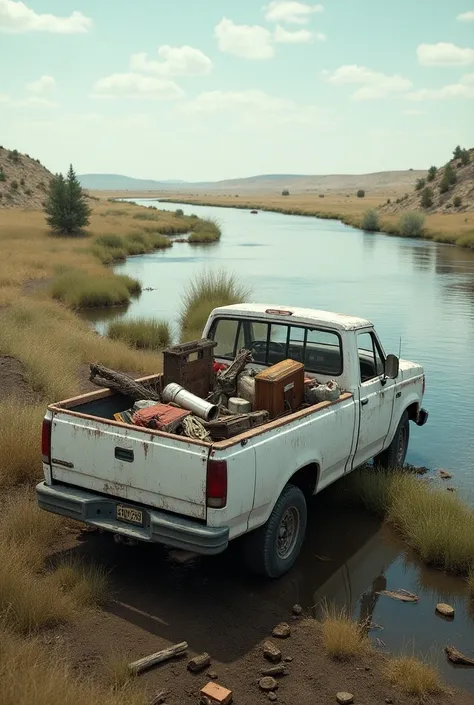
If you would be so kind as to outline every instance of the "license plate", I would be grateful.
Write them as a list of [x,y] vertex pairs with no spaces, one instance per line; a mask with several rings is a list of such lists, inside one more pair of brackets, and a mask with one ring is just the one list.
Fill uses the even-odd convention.
[[139,510],[135,508],[119,504],[116,508],[116,519],[129,523],[142,526],[143,524],[143,511]]

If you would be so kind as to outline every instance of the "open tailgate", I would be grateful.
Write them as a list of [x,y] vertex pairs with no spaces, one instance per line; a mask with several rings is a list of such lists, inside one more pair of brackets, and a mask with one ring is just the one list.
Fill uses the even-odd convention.
[[106,420],[79,416],[66,410],[53,411],[51,433],[51,463],[53,480],[133,502],[195,518],[206,519],[206,483],[207,461],[210,448],[183,438],[151,433],[145,429],[117,425]]

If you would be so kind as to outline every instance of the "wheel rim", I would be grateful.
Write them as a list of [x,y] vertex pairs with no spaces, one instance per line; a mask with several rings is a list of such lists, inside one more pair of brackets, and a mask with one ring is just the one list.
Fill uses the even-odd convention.
[[404,459],[406,442],[406,429],[402,428],[400,432],[398,445],[397,462],[399,467],[401,467],[403,463]]
[[297,542],[300,528],[300,514],[297,508],[292,506],[285,511],[278,528],[277,543],[277,553],[280,559],[287,559],[292,553]]

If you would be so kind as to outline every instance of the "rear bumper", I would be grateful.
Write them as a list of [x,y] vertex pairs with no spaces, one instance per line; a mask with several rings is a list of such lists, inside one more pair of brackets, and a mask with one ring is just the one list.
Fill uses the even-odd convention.
[[37,501],[40,508],[126,537],[148,542],[154,542],[203,554],[210,555],[220,553],[226,549],[229,541],[229,527],[208,527],[196,521],[135,504],[132,505],[143,512],[144,526],[136,526],[116,519],[116,508],[118,504],[129,504],[119,500],[59,484],[51,486],[42,481],[36,488]]
[[416,419],[416,423],[418,426],[422,426],[426,424],[427,423],[429,414],[428,411],[422,408],[418,413],[418,415]]

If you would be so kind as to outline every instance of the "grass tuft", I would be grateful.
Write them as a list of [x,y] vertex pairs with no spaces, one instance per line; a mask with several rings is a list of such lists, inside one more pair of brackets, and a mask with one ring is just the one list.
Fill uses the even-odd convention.
[[54,298],[72,308],[103,307],[128,303],[130,299],[130,294],[140,290],[140,284],[128,277],[115,275],[111,273],[92,275],[79,270],[71,270],[56,277],[51,286],[51,293]]
[[107,680],[114,690],[122,688],[129,685],[133,680],[135,676],[134,672],[129,667],[129,660],[125,654],[119,651],[113,650],[103,660],[103,666],[106,674]]
[[474,548],[474,511],[457,496],[442,489],[432,486],[411,474],[401,471],[377,471],[371,468],[365,468],[352,474],[342,482],[340,490],[343,501],[361,504],[370,511],[387,520],[416,552],[425,563],[453,573],[467,575],[473,564]]
[[71,596],[75,604],[81,607],[88,607],[103,604],[107,601],[108,593],[108,583],[107,574],[104,569],[93,564],[86,564],[78,560],[68,560],[57,567],[51,575],[51,580],[59,587],[60,591]]
[[211,218],[206,219],[201,219],[193,226],[193,230],[188,239],[188,242],[193,243],[206,243],[215,242],[219,240],[221,236],[221,228],[218,220]]
[[2,420],[0,438],[0,488],[7,488],[21,483],[30,482],[41,479],[42,469],[40,453],[41,431],[42,420],[45,412],[44,404],[28,405],[14,398],[0,402],[0,416]]
[[119,340],[125,343],[131,347],[145,349],[162,349],[170,345],[172,338],[170,324],[166,321],[142,318],[133,318],[135,319],[119,320],[115,321],[110,324],[108,330],[108,336],[113,340]]
[[205,272],[198,275],[188,284],[182,297],[182,309],[180,315],[181,337],[182,341],[194,339],[190,335],[200,337],[205,324],[210,313],[215,307],[245,302],[250,297],[250,290],[234,275],[223,270],[215,272]]
[[344,661],[361,655],[369,650],[370,644],[366,632],[361,625],[350,618],[344,608],[339,609],[326,603],[323,607],[322,622],[322,636],[324,648],[329,656],[335,660]]
[[391,683],[407,694],[415,696],[423,700],[430,696],[440,694],[447,691],[436,668],[424,662],[413,656],[401,656],[392,658],[386,664],[386,674]]

